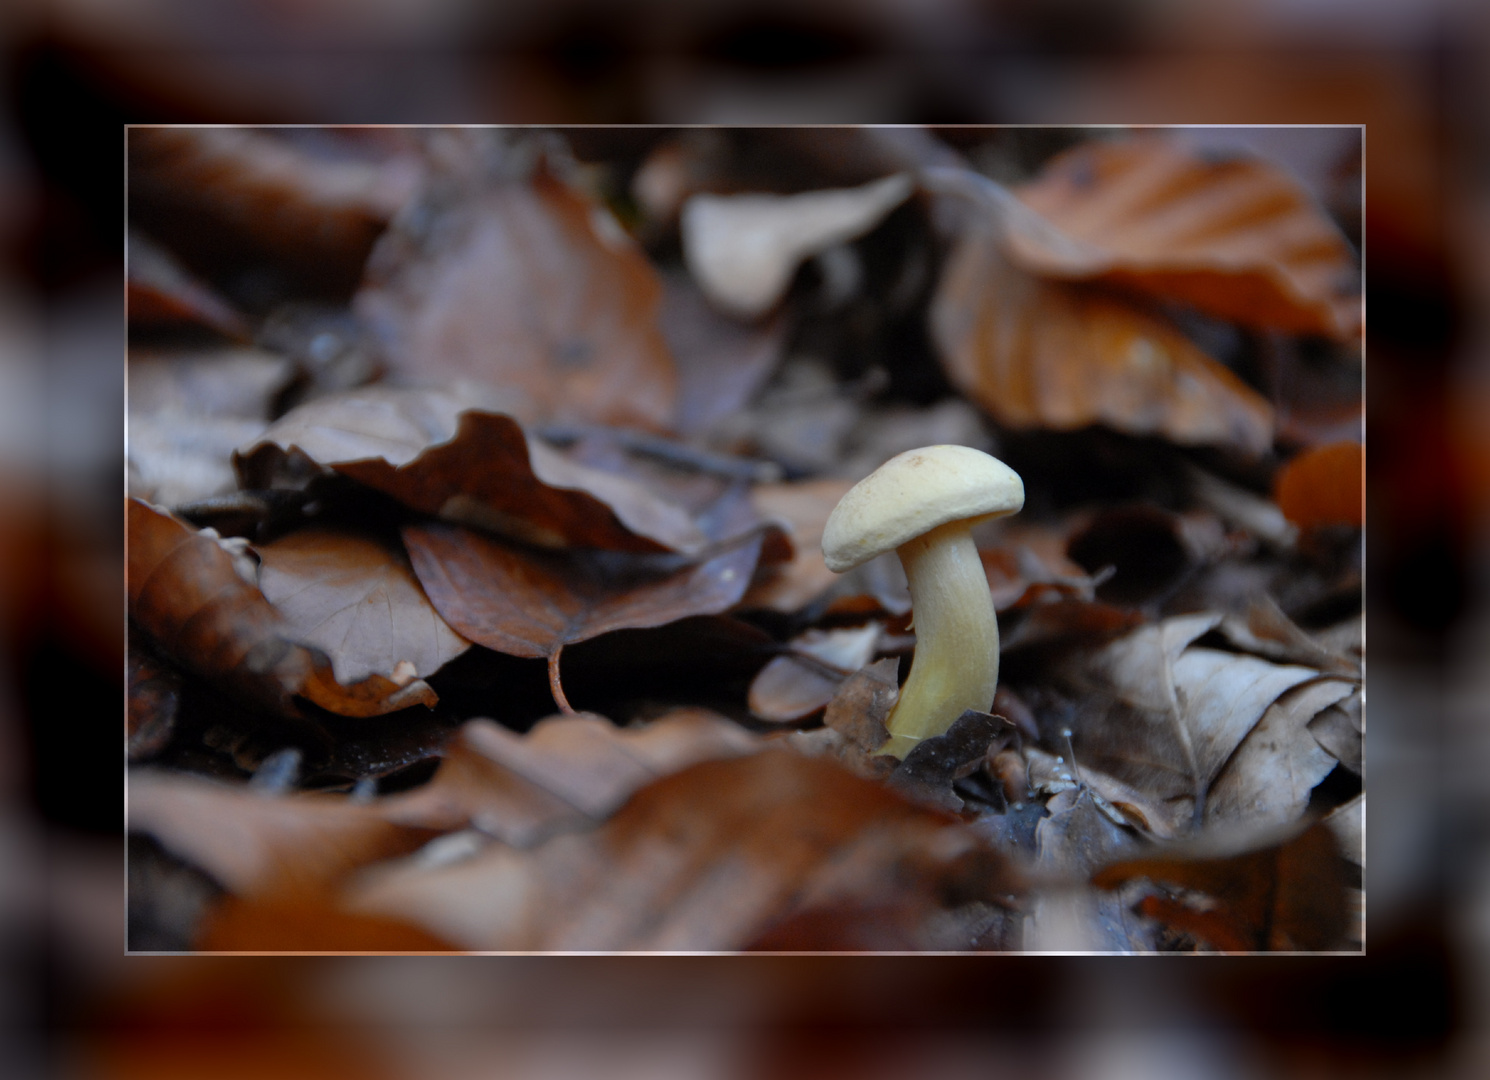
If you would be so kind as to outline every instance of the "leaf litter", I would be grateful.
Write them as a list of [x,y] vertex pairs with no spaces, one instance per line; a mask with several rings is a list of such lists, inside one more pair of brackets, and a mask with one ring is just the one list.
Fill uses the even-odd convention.
[[[131,270],[130,445],[130,499],[130,829],[158,846],[158,872],[131,878],[141,920],[191,909],[189,922],[139,931],[209,951],[1325,951],[1360,948],[1364,646],[1359,596],[1358,444],[1307,451],[1300,424],[1349,409],[1360,268],[1318,202],[1265,161],[1203,157],[1161,133],[1084,141],[1005,187],[927,132],[834,131],[834,155],[791,132],[686,140],[640,129],[619,136],[643,171],[576,155],[555,132],[456,131],[338,134],[333,155],[308,132],[155,133],[131,134],[131,225],[150,234]],[[974,534],[1003,630],[1003,681],[990,713],[971,712],[901,761],[877,753],[916,638],[904,578],[892,557],[836,577],[821,562],[822,525],[844,490],[894,452],[940,440],[984,447],[1018,467],[1030,496],[1023,516]],[[196,874],[215,884],[174,908],[157,892]],[[275,295],[240,292],[243,266],[260,266]],[[1307,375],[1287,370],[1321,336],[1333,342]]]

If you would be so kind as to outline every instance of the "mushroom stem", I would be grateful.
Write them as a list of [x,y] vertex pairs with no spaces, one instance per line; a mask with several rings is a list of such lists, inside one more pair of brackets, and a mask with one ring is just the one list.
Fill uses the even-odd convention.
[[886,726],[891,737],[879,751],[903,758],[921,740],[945,732],[967,708],[987,712],[995,694],[999,662],[999,641],[996,617],[986,577],[971,535],[972,519],[950,522],[902,544],[896,549],[908,579],[917,641],[911,671]]

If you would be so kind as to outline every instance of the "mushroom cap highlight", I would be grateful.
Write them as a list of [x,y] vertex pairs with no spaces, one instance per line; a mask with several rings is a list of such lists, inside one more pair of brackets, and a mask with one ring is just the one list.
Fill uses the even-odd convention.
[[959,445],[934,445],[905,452],[891,458],[848,491],[831,513],[823,533],[822,548],[827,566],[835,572],[842,573],[940,526],[962,519],[981,520],[1016,513],[1024,504],[1024,490],[1021,478],[1009,466],[982,451]]

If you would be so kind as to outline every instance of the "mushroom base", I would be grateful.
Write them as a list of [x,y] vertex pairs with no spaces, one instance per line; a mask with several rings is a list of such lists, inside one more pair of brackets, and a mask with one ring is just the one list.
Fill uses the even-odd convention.
[[879,751],[903,758],[920,740],[945,732],[967,708],[986,712],[992,704],[998,678],[999,642],[996,618],[984,570],[971,536],[971,522],[959,521],[939,527],[897,548],[907,576],[912,602],[913,623],[917,638],[912,668],[887,725],[891,738]]

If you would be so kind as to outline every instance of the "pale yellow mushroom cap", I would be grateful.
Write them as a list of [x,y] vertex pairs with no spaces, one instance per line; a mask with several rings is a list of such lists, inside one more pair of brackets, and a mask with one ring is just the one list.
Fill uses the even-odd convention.
[[830,515],[823,534],[822,549],[827,566],[835,572],[844,572],[935,528],[961,519],[984,519],[1015,513],[1024,505],[1023,481],[1009,466],[986,453],[961,445],[937,445],[908,451],[890,459],[848,491]]

